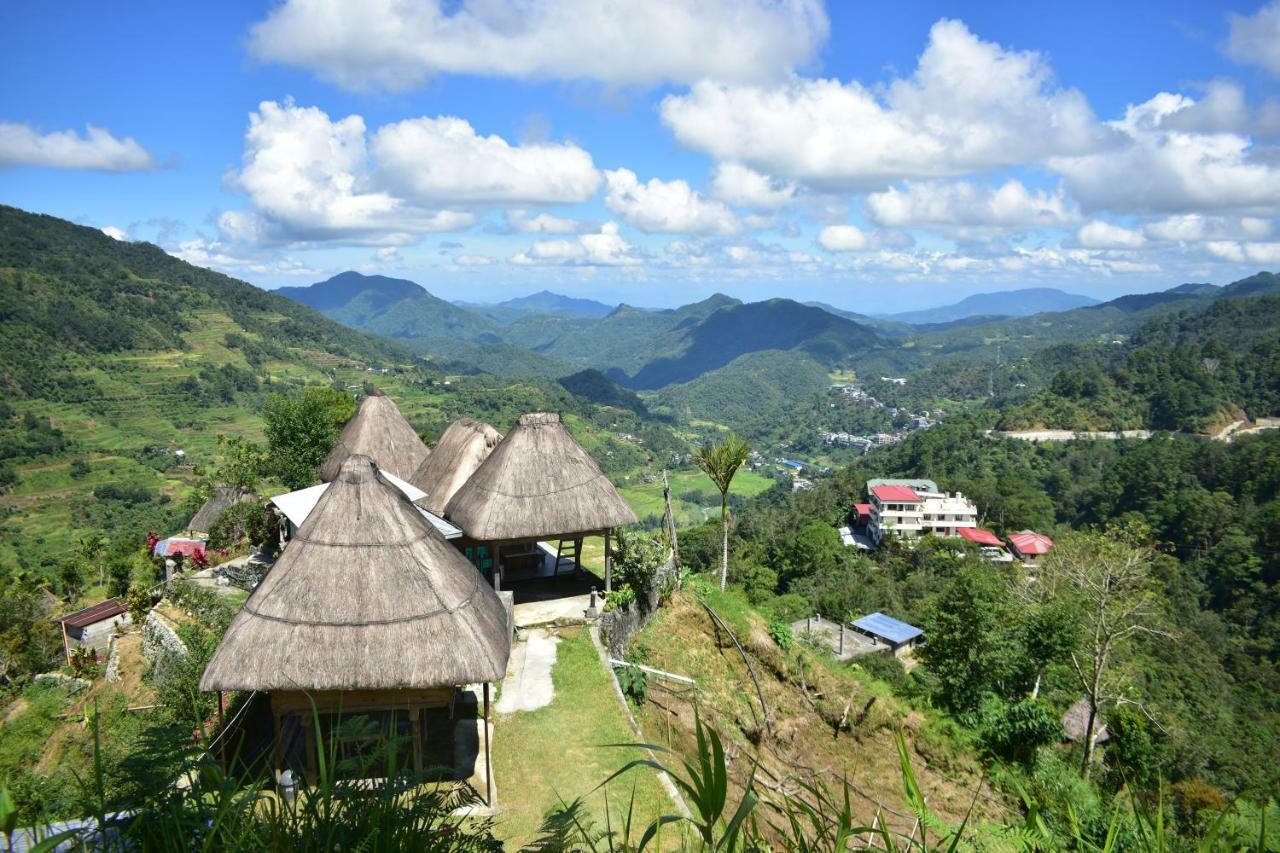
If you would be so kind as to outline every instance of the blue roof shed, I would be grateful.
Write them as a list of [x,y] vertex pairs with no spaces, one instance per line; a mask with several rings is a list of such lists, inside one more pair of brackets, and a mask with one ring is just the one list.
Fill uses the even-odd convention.
[[854,627],[864,632],[883,639],[895,646],[915,640],[923,634],[923,630],[919,628],[877,612],[856,620],[852,623]]

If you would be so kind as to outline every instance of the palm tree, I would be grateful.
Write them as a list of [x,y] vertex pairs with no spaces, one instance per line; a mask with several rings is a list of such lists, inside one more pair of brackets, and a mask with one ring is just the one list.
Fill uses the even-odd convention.
[[748,457],[750,450],[745,440],[736,435],[731,435],[722,442],[708,444],[695,449],[693,456],[694,462],[716,485],[722,495],[722,562],[720,578],[720,589],[725,590],[727,578],[729,521],[728,492],[732,480],[737,471]]

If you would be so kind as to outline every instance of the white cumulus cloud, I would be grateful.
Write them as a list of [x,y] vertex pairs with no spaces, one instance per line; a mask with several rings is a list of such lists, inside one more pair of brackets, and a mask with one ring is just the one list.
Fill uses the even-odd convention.
[[1280,77],[1280,0],[1274,0],[1259,9],[1254,15],[1249,16],[1232,13],[1228,15],[1230,33],[1226,46],[1227,55],[1236,61],[1259,66]]
[[71,129],[43,134],[27,123],[0,122],[0,167],[27,166],[119,172],[152,170],[158,167],[153,156],[132,138],[119,139],[105,129],[88,125],[83,136]]
[[654,177],[646,183],[639,182],[635,173],[624,168],[605,172],[607,188],[605,202],[607,208],[625,219],[627,223],[646,232],[658,233],[707,234],[727,235],[738,231],[739,225],[731,210],[722,202],[705,198],[684,180],[663,181]]
[[827,38],[828,23],[821,0],[652,0],[620,3],[589,0],[423,0],[414,3],[403,0],[287,0],[251,29],[248,46],[255,58],[303,67],[346,87],[412,88],[439,73],[564,80],[591,79],[614,85],[685,83],[704,78],[732,81],[772,80],[811,60]]
[[794,199],[797,189],[793,182],[779,181],[740,164],[734,163],[719,163],[712,177],[711,191],[714,196],[732,205],[757,209],[771,209],[786,205]]
[[989,228],[1014,230],[1063,226],[1078,220],[1079,215],[1060,189],[1051,193],[1041,190],[1031,191],[1018,180],[1010,180],[997,187],[984,186],[971,182],[907,182],[904,189],[894,188],[866,196],[867,216],[881,225],[896,227]]
[[1093,220],[1081,227],[1077,233],[1077,240],[1084,248],[1099,249],[1138,249],[1146,243],[1146,239],[1140,231],[1129,229],[1100,220]]
[[1252,139],[1244,134],[1223,132],[1192,132],[1170,127],[1170,120],[1186,114],[1197,102],[1180,94],[1160,93],[1142,104],[1128,107],[1124,117],[1110,124],[1125,137],[1124,144],[1101,153],[1049,159],[1049,166],[1063,175],[1069,190],[1085,209],[1161,213],[1223,210],[1280,211],[1280,167],[1256,156]]
[[666,96],[661,106],[661,116],[682,144],[725,161],[737,162],[767,174],[834,188],[874,188],[904,178],[940,177],[1042,160],[1048,156],[1091,152],[1108,137],[1079,90],[1058,88],[1046,62],[1037,53],[1010,51],[974,36],[961,21],[941,20],[932,27],[929,42],[912,77],[895,80],[879,91],[852,81],[794,78],[780,85],[747,85],[711,80],[698,82],[688,94]]
[[129,237],[127,231],[121,228],[114,226],[107,226],[100,229],[102,233],[111,238],[118,241],[128,241]]
[[580,221],[556,216],[545,212],[540,212],[532,216],[523,210],[516,209],[506,211],[506,219],[508,227],[513,231],[521,233],[557,233],[561,234],[576,233],[585,229]]
[[1228,240],[1243,239],[1254,240],[1268,236],[1272,230],[1272,225],[1268,220],[1256,217],[1234,217],[1208,216],[1197,213],[1170,216],[1149,222],[1144,227],[1144,234],[1153,239],[1174,242],[1197,242],[1209,240]]
[[589,153],[575,145],[546,143],[513,146],[497,135],[479,136],[467,121],[453,117],[422,117],[385,125],[374,134],[371,147],[378,164],[380,182],[405,197],[424,204],[493,203],[567,203],[584,201],[596,193],[601,180]]
[[861,252],[873,249],[876,245],[873,235],[869,234],[856,226],[847,224],[827,226],[819,234],[818,241],[823,248],[833,252]]
[[634,255],[630,244],[620,235],[618,225],[612,221],[602,225],[599,232],[580,235],[576,240],[549,240],[536,242],[528,250],[518,253],[510,259],[512,263],[520,265],[539,265],[628,266],[640,264],[640,259]]

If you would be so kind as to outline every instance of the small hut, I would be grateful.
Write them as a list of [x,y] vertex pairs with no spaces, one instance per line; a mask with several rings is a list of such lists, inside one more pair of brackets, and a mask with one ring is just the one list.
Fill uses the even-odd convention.
[[207,691],[248,690],[268,692],[275,723],[275,768],[316,771],[314,719],[319,719],[321,741],[334,737],[343,756],[369,748],[369,736],[352,745],[343,741],[340,720],[360,715],[382,746],[403,741],[412,751],[400,764],[422,770],[425,710],[452,706],[457,685],[484,684],[486,780],[488,776],[488,684],[505,676],[510,647],[507,609],[466,558],[445,541],[414,504],[364,455],[349,456],[285,551],[236,616],[202,677],[200,688]]
[[[1065,711],[1062,717],[1061,722],[1066,739],[1071,742],[1082,743],[1086,740],[1089,717],[1089,703],[1088,698],[1082,696]],[[1103,743],[1110,739],[1110,734],[1107,726],[1100,716],[1094,722],[1094,743]]]
[[344,427],[337,442],[321,466],[321,477],[326,483],[336,478],[345,460],[351,455],[359,454],[370,457],[380,468],[407,480],[427,457],[430,451],[390,398],[376,390],[362,401],[357,412]]
[[493,583],[499,589],[504,549],[534,546],[543,539],[571,540],[578,555],[583,536],[603,535],[605,546],[605,590],[611,590],[612,566],[610,539],[613,528],[637,522],[636,515],[581,445],[572,436],[556,413],[523,414],[510,431],[447,504],[444,515],[463,530],[470,541],[489,544],[494,553]]
[[424,492],[427,496],[416,502],[435,515],[441,515],[449,501],[488,457],[502,439],[502,435],[488,423],[463,417],[451,424],[445,431],[429,456],[422,462],[409,480],[411,484]]
[[123,599],[114,597],[89,607],[61,617],[57,620],[61,625],[67,662],[71,663],[72,649],[92,649],[95,654],[105,658],[109,651],[112,637],[119,629],[132,623],[127,605]]
[[255,500],[255,495],[249,490],[234,486],[221,485],[215,487],[213,496],[204,503],[188,522],[186,529],[189,535],[207,535],[226,511],[238,503]]

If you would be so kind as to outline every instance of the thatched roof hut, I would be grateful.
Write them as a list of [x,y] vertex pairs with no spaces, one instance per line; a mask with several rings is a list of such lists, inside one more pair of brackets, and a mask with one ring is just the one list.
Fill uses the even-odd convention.
[[189,521],[185,529],[191,532],[208,533],[225,512],[237,503],[255,500],[255,496],[251,491],[239,487],[222,485],[215,487],[213,495],[199,509]]
[[360,454],[370,457],[379,467],[407,480],[431,452],[401,413],[392,400],[380,391],[375,391],[363,400],[357,412],[345,426],[337,442],[321,466],[321,477],[326,483],[335,479],[345,460],[351,455]]
[[472,565],[438,533],[404,494],[387,480],[368,456],[349,456],[284,553],[235,618],[201,679],[201,690],[344,691],[417,690],[502,679],[511,647],[505,607]]
[[449,501],[486,459],[502,439],[502,434],[486,423],[468,418],[463,418],[454,422],[446,429],[430,456],[425,459],[409,480],[411,484],[426,493],[426,497],[417,501],[418,505],[437,515],[441,514]]
[[461,527],[472,540],[492,542],[521,541],[600,532],[636,522],[638,518],[586,451],[573,438],[556,413],[524,414],[484,462],[450,500],[445,509],[446,518]]

